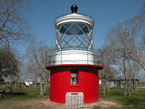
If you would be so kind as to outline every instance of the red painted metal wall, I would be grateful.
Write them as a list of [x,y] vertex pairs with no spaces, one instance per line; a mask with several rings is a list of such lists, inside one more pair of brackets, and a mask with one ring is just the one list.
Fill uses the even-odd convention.
[[[53,68],[51,69],[50,86],[50,100],[54,102],[63,103],[65,103],[65,96],[67,92],[83,92],[84,96],[84,103],[90,103],[99,101],[99,87],[98,70],[96,68],[87,66],[76,66],[78,67],[71,66],[67,66],[65,67],[59,67]],[[71,80],[70,75],[71,77],[70,70],[77,70],[79,71],[78,78],[78,84],[76,85],[71,85]]]

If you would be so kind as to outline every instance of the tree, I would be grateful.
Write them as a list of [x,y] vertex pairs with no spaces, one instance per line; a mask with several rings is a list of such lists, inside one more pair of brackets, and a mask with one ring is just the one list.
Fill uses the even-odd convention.
[[0,82],[6,81],[5,80],[5,79],[1,77],[0,78]]
[[[115,77],[116,74],[118,74],[118,72],[116,72],[116,70],[110,66],[114,64],[114,56],[112,52],[110,47],[108,46],[103,46],[102,49],[98,50],[101,51],[97,54],[100,55],[101,55],[103,60],[102,59],[102,63],[101,61],[102,65],[104,65],[104,69],[100,71],[99,70],[100,76],[102,79],[102,81],[103,85],[102,83],[103,89],[104,91],[103,92],[105,96],[105,92],[106,84],[107,82],[108,93],[110,91],[109,88],[109,81],[110,79]],[[99,54],[100,53],[102,54]]]
[[38,76],[40,79],[40,96],[43,96],[43,94],[42,81],[45,81],[45,90],[47,85],[48,85],[47,83],[49,76],[48,76],[50,72],[49,72],[45,69],[46,65],[45,66],[46,59],[45,61],[46,57],[46,54],[45,56],[46,50],[47,52],[50,48],[53,49],[52,47],[48,48],[48,47],[43,45],[43,42],[40,42],[38,43],[34,41],[35,42],[31,42],[31,43],[27,49],[28,58],[29,66],[28,64],[29,68],[28,66],[30,72],[32,72],[35,76],[36,77]]
[[15,51],[8,47],[8,46],[4,46],[0,48],[0,52],[1,50],[0,55],[0,77],[4,76],[7,77],[9,75],[15,75],[18,70],[19,60],[17,56],[18,56]]
[[145,56],[144,57],[145,53],[145,49],[140,45],[144,42],[140,41],[138,41],[142,39],[142,34],[143,34],[141,30],[143,20],[142,22],[142,19],[139,17],[135,17],[129,20],[130,21],[125,21],[125,23],[126,24],[122,25],[122,30],[125,32],[126,36],[124,39],[128,42],[128,46],[129,46],[127,50],[128,50],[128,57],[135,61],[145,70],[145,60],[144,62]]
[[[145,24],[145,6],[140,9],[139,14],[132,18],[128,20],[126,20],[109,29],[109,30],[106,35],[105,38],[106,39],[105,46],[108,46],[110,51],[108,56],[115,65],[119,66],[120,69],[119,70],[123,72],[125,79],[125,87],[124,96],[128,96],[126,94],[127,84],[128,85],[129,93],[130,97],[131,96],[130,92],[130,88],[131,88],[133,93],[133,90],[131,82],[131,77],[134,77],[134,81],[137,73],[138,74],[140,69],[139,68],[138,70],[139,66],[136,71],[134,70],[135,66],[134,68],[131,66],[135,64],[133,63],[137,63],[145,72],[145,30],[144,32]],[[110,60],[106,60],[105,64],[108,64],[108,61]],[[127,83],[127,79],[129,78],[129,84],[128,84]],[[141,85],[140,86],[141,88]],[[142,92],[142,89],[141,90]]]
[[25,18],[22,16],[21,9],[28,8],[28,6],[29,6],[27,2],[24,2],[24,0],[0,0],[0,45],[5,44],[9,45],[9,44],[19,40],[28,40],[26,41],[30,40],[30,36],[33,37],[30,34],[30,29]]
[[[116,53],[119,55],[115,58],[118,59],[123,59],[123,63],[125,80],[125,97],[126,95],[127,76],[127,65],[126,61],[128,58],[133,60],[136,61],[145,71],[145,65],[144,58],[145,60],[144,54],[144,50],[142,46],[141,47],[142,40],[138,40],[142,38],[140,35],[141,35],[141,28],[140,28],[142,25],[142,19],[139,17],[135,17],[127,21],[120,23],[113,28],[110,29],[106,36],[106,39],[108,39],[108,43],[111,48],[112,52]],[[129,70],[128,74],[130,72]]]
[[26,72],[27,78],[30,78],[33,82],[33,86],[35,90],[37,83],[37,79],[39,76],[39,72],[37,64],[32,54],[32,53],[28,55],[27,56],[28,63],[27,61],[26,66],[26,70],[27,74]]
[[19,68],[20,62],[18,53],[16,52],[17,51],[7,46],[2,46],[0,49],[1,53],[0,51],[0,77],[5,76],[3,77],[9,78],[12,82],[10,91],[12,94],[12,88],[14,81],[16,85],[16,83],[19,77]]

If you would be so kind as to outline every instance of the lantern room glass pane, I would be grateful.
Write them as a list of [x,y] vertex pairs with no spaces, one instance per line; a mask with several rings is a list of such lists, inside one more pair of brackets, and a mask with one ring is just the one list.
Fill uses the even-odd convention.
[[56,40],[57,48],[60,48],[56,51],[57,53],[60,49],[61,51],[64,50],[82,50],[91,51],[92,49],[93,44],[92,31],[93,28],[89,25],[84,23],[76,22],[69,22],[71,23],[66,23],[62,24],[57,27],[57,36]]
[[[86,33],[84,34],[89,33],[89,30],[86,24],[74,22],[75,23],[69,23],[63,24],[61,28],[60,29],[60,33],[63,33],[64,35],[64,33],[68,35],[80,35]],[[56,28],[59,29],[59,27]],[[91,29],[90,28],[90,30],[91,30]]]

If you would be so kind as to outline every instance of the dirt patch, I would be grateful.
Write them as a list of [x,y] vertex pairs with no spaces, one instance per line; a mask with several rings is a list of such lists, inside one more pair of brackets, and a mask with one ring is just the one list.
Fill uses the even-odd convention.
[[[145,87],[141,87],[143,88],[145,88]],[[140,87],[136,87],[139,88],[140,88]]]
[[39,99],[37,100],[33,99],[28,102],[27,100],[23,100],[23,102],[19,102],[21,103],[18,105],[23,106],[31,106],[31,109],[52,109],[48,107],[50,106],[48,106],[44,105],[41,101],[43,100]]
[[[122,106],[114,102],[105,100],[100,100],[99,102],[86,104],[84,105],[84,109],[90,109],[94,107],[100,107],[104,108],[107,107],[105,108],[110,107],[120,107]],[[42,103],[50,107],[50,108],[57,109],[66,109],[65,106],[65,104],[61,104],[52,102],[49,100],[45,100],[47,101],[42,101]]]
[[87,104],[85,104],[85,108],[92,108],[96,106],[97,107],[103,107],[101,108],[108,107],[120,107],[122,106],[114,102],[105,100],[99,100],[99,102]]
[[[1,101],[0,105],[0,109],[13,109],[17,107],[17,108],[24,109],[28,108],[33,109],[66,109],[65,104],[55,103],[50,101],[50,99],[46,98],[41,98],[43,99],[39,98],[41,99],[27,99],[29,100],[25,99],[27,100],[18,99],[14,99],[3,101]],[[122,106],[112,101],[108,100],[102,100],[101,98],[99,102],[86,104],[84,105],[84,109],[92,109],[94,107],[100,107],[104,109],[104,108],[113,107],[120,107]]]
[[44,101],[43,99],[42,103],[48,106],[53,109],[66,109],[65,106],[65,104],[55,103],[50,101],[50,99]]

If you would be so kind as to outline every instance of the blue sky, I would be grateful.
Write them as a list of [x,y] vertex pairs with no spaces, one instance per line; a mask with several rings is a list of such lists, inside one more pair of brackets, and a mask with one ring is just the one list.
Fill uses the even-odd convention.
[[[31,24],[32,32],[38,41],[45,41],[45,45],[51,46],[51,45],[55,46],[56,31],[55,30],[54,24],[54,20],[57,16],[68,13],[72,13],[70,9],[71,5],[76,4],[78,7],[78,13],[80,13],[87,14],[91,16],[95,19],[95,23],[93,31],[94,46],[93,47],[97,49],[98,48],[102,46],[105,41],[104,36],[109,28],[110,27],[114,26],[118,23],[128,19],[136,15],[139,9],[143,6],[143,2],[145,2],[145,0],[30,0],[31,5],[30,10],[31,11],[23,11],[23,16],[28,19],[30,26]],[[20,45],[15,47],[19,50],[19,53],[25,55],[26,51],[25,47]]]

